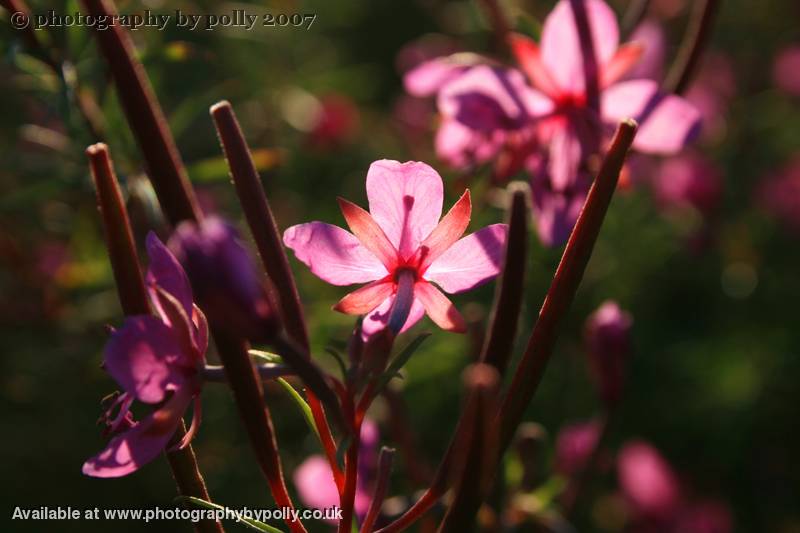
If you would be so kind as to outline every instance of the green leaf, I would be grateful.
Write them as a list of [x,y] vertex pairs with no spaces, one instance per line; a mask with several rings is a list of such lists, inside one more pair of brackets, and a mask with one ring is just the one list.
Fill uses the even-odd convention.
[[283,378],[277,378],[276,380],[289,394],[301,411],[306,423],[317,436],[319,439],[319,433],[317,428],[310,408],[308,404],[294,387]]
[[[243,517],[236,521],[249,529],[261,532],[274,533],[284,533],[283,531],[260,521]],[[224,511],[226,507],[191,496],[178,496],[175,501],[188,502],[203,508]]]
[[375,391],[376,397],[383,390],[394,377],[400,376],[400,371],[419,347],[430,335],[430,333],[422,333],[414,339],[404,348],[402,352],[393,359],[384,373],[379,378]]
[[332,356],[336,361],[340,367],[342,378],[345,380],[348,374],[347,369],[342,356],[339,351],[332,347],[325,348],[325,352]]
[[279,364],[283,363],[282,358],[277,354],[270,352],[260,350],[252,349],[247,350],[250,355],[259,361],[265,363],[275,363]]

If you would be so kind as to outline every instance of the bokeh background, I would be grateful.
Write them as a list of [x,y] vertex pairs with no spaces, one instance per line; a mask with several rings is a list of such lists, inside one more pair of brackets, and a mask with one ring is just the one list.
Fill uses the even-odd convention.
[[[626,186],[617,194],[554,358],[526,417],[547,429],[549,450],[561,425],[595,416],[600,404],[588,378],[582,332],[584,319],[606,299],[616,299],[634,318],[632,349],[626,396],[609,442],[611,451],[632,438],[645,438],[662,452],[693,497],[724,502],[738,531],[800,532],[800,387],[800,276],[800,115],[797,59],[792,65],[791,46],[800,46],[800,6],[793,0],[723,1],[710,49],[690,94],[707,106],[709,119],[699,142],[670,167],[655,161],[632,161]],[[96,424],[100,398],[114,390],[114,382],[99,369],[106,324],[119,324],[120,315],[83,150],[95,140],[74,105],[80,99],[109,145],[128,198],[140,243],[148,227],[165,228],[105,67],[88,28],[56,28],[36,33],[64,66],[62,79],[26,46],[4,12],[0,30],[0,399],[0,497],[5,531],[190,531],[181,523],[7,523],[15,506],[135,507],[169,503],[176,493],[163,457],[130,477],[100,481],[80,475],[81,463],[103,445]],[[472,228],[503,219],[502,199],[490,189],[487,173],[465,176],[449,171],[432,153],[432,103],[404,97],[401,73],[416,57],[406,46],[426,34],[462,49],[493,53],[492,32],[475,1],[322,0],[230,3],[153,0],[120,2],[119,12],[224,13],[239,7],[253,13],[316,13],[310,30],[291,28],[221,29],[202,31],[141,29],[133,35],[205,209],[242,222],[207,108],[222,98],[232,101],[251,144],[280,227],[314,219],[341,224],[335,201],[337,194],[365,204],[364,175],[375,159],[422,160],[433,164],[445,177],[447,205],[469,184],[477,201]],[[454,299],[475,327],[466,337],[436,331],[410,362],[401,390],[421,465],[435,465],[446,445],[461,404],[461,372],[477,351],[494,290],[492,285]],[[203,392],[204,422],[194,444],[212,496],[226,505],[269,507],[272,503],[225,388],[211,385]],[[354,320],[329,311],[344,290],[324,284],[293,260],[317,351],[345,340]],[[289,399],[276,388],[268,394],[287,472],[318,449]],[[603,473],[576,525],[579,531],[621,531],[625,526],[617,507],[613,468]],[[519,346],[523,346],[560,254],[533,239]],[[666,27],[671,59],[689,16],[688,0],[653,0],[650,14]],[[507,1],[520,29],[534,33],[552,1]],[[408,496],[421,487],[410,480],[400,459],[391,493]],[[33,12],[75,13],[78,2],[30,1]],[[373,410],[386,444],[393,442],[385,403]],[[512,477],[517,469],[510,457],[505,467]],[[414,331],[435,329],[426,319]],[[611,2],[620,15],[628,2]],[[690,163],[701,157],[702,171]]]

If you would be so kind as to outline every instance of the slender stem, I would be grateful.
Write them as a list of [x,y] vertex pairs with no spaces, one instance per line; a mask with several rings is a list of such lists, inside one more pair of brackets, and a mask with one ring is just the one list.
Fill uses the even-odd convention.
[[[245,139],[230,103],[222,100],[210,109],[230,170],[233,182],[264,267],[278,297],[284,324],[290,337],[306,351],[310,352],[310,345],[302,306],[296,284],[294,280],[275,220]],[[310,389],[307,398],[322,444],[338,485],[342,475],[336,460],[336,448],[323,407],[315,392]]]
[[[342,516],[338,526],[338,533],[349,533],[352,528],[354,505],[356,492],[358,473],[358,460],[360,448],[360,441],[361,425],[363,421],[362,417],[356,415],[351,399],[352,394],[344,394],[343,398],[346,414],[352,422],[352,438],[345,457],[345,471],[344,486],[340,498],[340,504]],[[351,391],[344,391],[348,393]]]
[[529,206],[530,190],[526,183],[516,182],[508,186],[512,197],[508,215],[509,228],[502,276],[498,283],[489,330],[481,355],[480,360],[495,367],[501,376],[504,374],[511,354],[517,330],[524,293],[524,283],[527,260]]
[[597,56],[594,47],[594,43],[592,33],[584,0],[569,0],[571,5],[576,26],[582,56],[585,86],[586,101],[588,108],[592,110],[599,116],[600,106]]
[[498,52],[503,51],[507,51],[508,43],[508,36],[511,31],[511,26],[506,15],[503,8],[500,4],[500,0],[481,0],[480,3],[482,5],[487,16],[491,27],[494,32],[495,42],[495,46]]
[[[202,216],[198,207],[179,153],[162,111],[142,65],[136,57],[133,44],[125,28],[117,23],[104,30],[95,27],[95,33],[100,50],[111,71],[123,109],[146,163],[148,174],[167,217],[174,226],[182,220],[199,220]],[[116,13],[112,0],[81,0],[90,15],[111,20]]]
[[439,528],[440,533],[461,533],[475,530],[475,517],[484,497],[488,492],[496,459],[496,432],[491,430],[499,387],[500,377],[495,368],[489,365],[479,363],[465,370],[465,382],[468,392],[468,400],[464,410],[466,423],[465,438],[460,444],[451,477],[455,477],[453,501]]
[[386,387],[383,392],[389,412],[388,419],[390,426],[392,441],[397,443],[406,472],[414,485],[421,486],[430,482],[432,468],[427,463],[418,446],[417,437],[408,418],[407,409],[402,394],[390,387]]
[[[246,343],[240,339],[229,335],[226,330],[217,329],[212,326],[212,332],[234,396],[239,414],[243,420],[252,446],[260,466],[267,479],[276,504],[280,507],[294,508],[284,479],[270,412],[264,401],[263,391],[254,366],[248,355]],[[306,532],[301,522],[287,518],[286,523],[293,532]]]
[[407,320],[414,300],[414,295],[415,273],[409,270],[401,270],[397,275],[397,289],[393,305],[387,323],[387,327],[395,336],[399,333]]
[[628,8],[623,17],[621,28],[621,33],[624,38],[630,36],[643,20],[647,14],[651,0],[631,0],[629,3]]
[[719,6],[720,0],[701,0],[696,2],[693,13],[677,55],[664,83],[665,91],[677,94],[683,94],[689,86],[699,61],[706,47],[712,31],[714,20]]
[[584,273],[612,197],[627,153],[633,141],[637,127],[634,121],[626,120],[620,123],[608,152],[601,166],[599,173],[590,190],[581,213],[571,234],[529,340],[526,350],[515,371],[512,382],[504,397],[496,418],[496,423],[500,433],[500,453],[504,452],[510,442],[527,406],[533,397],[552,353],[561,323],[574,297]]
[[[127,316],[151,313],[151,308],[145,288],[128,216],[107,147],[103,144],[95,144],[86,150],[97,193],[98,202],[106,234],[106,240],[120,302],[124,312]],[[166,455],[180,494],[200,498],[210,502],[210,498],[192,448],[189,444],[182,449],[169,452]],[[202,520],[196,524],[195,528],[199,533],[225,532],[220,522],[210,520]],[[182,420],[171,442],[179,442],[187,432]]]
[[360,530],[361,533],[372,533],[374,525],[380,513],[382,505],[387,493],[389,485],[389,479],[395,450],[387,447],[382,447],[379,457],[376,478],[376,482],[371,502]]

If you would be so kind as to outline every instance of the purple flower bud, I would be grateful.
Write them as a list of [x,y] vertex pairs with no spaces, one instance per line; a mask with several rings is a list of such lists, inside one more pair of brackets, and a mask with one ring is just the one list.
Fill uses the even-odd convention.
[[607,301],[600,306],[587,320],[585,327],[585,338],[588,354],[590,370],[604,402],[611,405],[616,404],[619,400],[624,381],[626,360],[630,351],[630,344],[629,335],[632,322],[632,318],[630,314],[622,310],[615,301]]
[[556,439],[555,468],[559,473],[569,476],[583,469],[596,447],[600,433],[600,424],[596,419],[567,425],[560,430]]
[[257,271],[251,255],[241,241],[237,229],[217,217],[209,217],[199,224],[187,221],[179,225],[170,239],[168,245],[185,269],[191,281],[196,300],[207,315],[211,324],[225,328],[252,341],[266,342],[277,332],[279,321],[262,280]]
[[673,517],[681,503],[681,494],[677,477],[668,463],[653,446],[643,441],[634,441],[625,445],[619,453],[617,460],[617,469],[618,481],[623,494],[635,513],[641,517],[657,519],[661,518],[665,519]]

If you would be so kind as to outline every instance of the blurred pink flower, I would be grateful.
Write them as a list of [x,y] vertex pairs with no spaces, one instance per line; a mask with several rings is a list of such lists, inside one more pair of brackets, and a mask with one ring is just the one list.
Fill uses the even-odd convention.
[[800,96],[800,44],[793,44],[781,50],[775,57],[772,74],[775,85],[780,89],[792,95]]
[[368,336],[387,326],[395,333],[407,330],[426,313],[442,329],[458,332],[466,331],[464,320],[452,303],[433,283],[448,293],[457,293],[469,290],[495,277],[499,272],[507,229],[506,224],[494,224],[461,239],[470,219],[471,203],[468,189],[440,222],[443,198],[443,185],[440,175],[425,163],[382,160],[371,165],[365,180],[370,212],[346,200],[339,198],[340,207],[352,233],[321,221],[292,226],[284,232],[284,242],[315,275],[334,285],[369,283],[346,296],[333,308],[347,314],[368,315],[363,322],[363,334]]
[[692,207],[707,216],[716,208],[720,201],[722,193],[722,174],[720,169],[711,161],[698,154],[685,154],[664,161],[660,166],[653,184],[657,200],[665,207],[679,206]]
[[630,314],[621,309],[617,302],[609,300],[605,302],[587,319],[584,334],[588,352],[589,365],[601,397],[608,404],[613,405],[619,401],[625,377],[626,364],[630,351],[630,331],[632,324],[632,318]]
[[600,435],[600,423],[596,420],[591,420],[566,425],[561,428],[556,439],[555,448],[555,468],[559,473],[569,476],[578,472],[585,466],[596,446]]
[[[147,248],[150,260],[146,281],[152,303],[159,316],[139,315],[126,318],[122,327],[114,331],[104,350],[104,368],[124,390],[104,416],[110,433],[114,435],[104,450],[84,463],[82,473],[95,477],[120,477],[131,473],[155,458],[163,451],[174,434],[187,408],[194,401],[192,425],[177,448],[182,448],[191,441],[200,424],[200,407],[199,394],[202,382],[201,375],[208,343],[208,332],[205,318],[193,301],[192,291],[185,273],[176,259],[152,232],[147,236]],[[160,407],[138,422],[133,421],[129,408],[134,400]]]
[[[294,471],[293,480],[300,499],[307,508],[321,509],[338,506],[340,502],[338,490],[330,466],[325,458],[320,455],[314,455],[309,457]],[[379,437],[378,426],[371,419],[364,419],[361,430],[361,440],[359,452],[357,485],[355,499],[355,513],[362,520],[368,509],[372,495],[375,473],[377,466]]]
[[640,516],[659,519],[672,517],[681,504],[681,494],[678,479],[668,463],[653,446],[643,441],[633,441],[626,444],[620,451],[617,458],[617,472],[619,485],[626,499],[636,514]]
[[693,503],[688,505],[678,513],[675,523],[672,529],[673,533],[731,533],[733,530],[733,520],[730,508],[724,502],[715,500],[710,500],[697,503]]
[[348,98],[342,95],[330,94],[321,97],[319,110],[308,133],[308,139],[311,145],[317,149],[326,150],[338,147],[353,137],[359,126],[359,111],[355,104]]
[[641,59],[624,75],[622,79],[649,79],[661,82],[663,77],[667,46],[666,37],[663,27],[655,19],[649,19],[642,22],[633,32],[630,37],[630,42],[638,44],[642,47]]
[[782,222],[791,230],[800,233],[800,156],[796,156],[793,160],[773,176],[763,179],[757,191],[757,196],[759,203],[763,208]]

